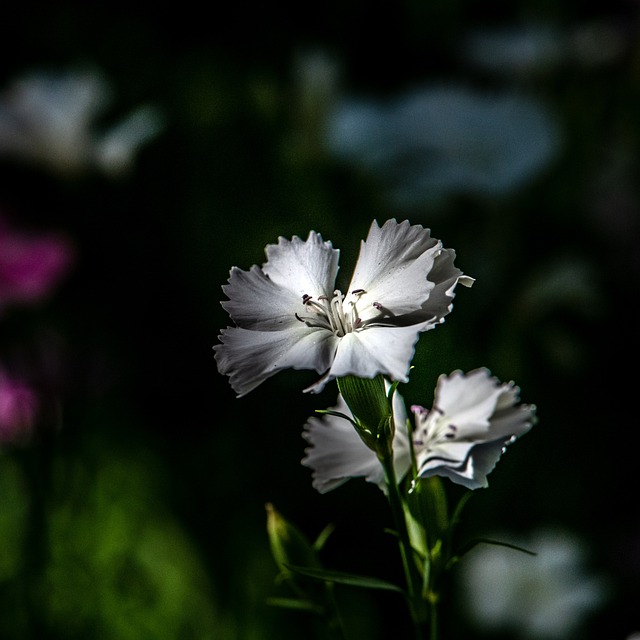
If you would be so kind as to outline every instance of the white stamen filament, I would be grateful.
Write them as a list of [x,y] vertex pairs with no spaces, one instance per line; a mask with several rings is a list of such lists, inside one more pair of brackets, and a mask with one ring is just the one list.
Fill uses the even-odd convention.
[[[341,337],[362,327],[362,322],[358,315],[355,302],[348,303],[348,308],[343,304],[344,296],[339,290],[335,290],[331,299],[324,295],[315,300],[307,294],[304,295],[302,301],[308,314],[302,315],[296,314],[297,319],[303,322],[308,326],[324,328]],[[364,290],[357,290],[351,293],[362,294]]]

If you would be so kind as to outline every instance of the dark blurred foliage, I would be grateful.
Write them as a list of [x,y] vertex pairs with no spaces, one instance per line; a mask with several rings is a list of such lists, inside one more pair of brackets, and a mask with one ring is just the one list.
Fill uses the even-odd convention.
[[[349,2],[317,4],[133,5],[57,3],[15,5],[3,24],[14,36],[0,39],[0,87],[35,69],[62,70],[87,63],[103,72],[116,93],[109,112],[114,119],[144,102],[161,107],[166,120],[162,133],[141,148],[131,172],[115,180],[94,171],[65,180],[39,166],[0,156],[0,208],[20,227],[64,232],[76,246],[75,268],[46,304],[9,309],[0,319],[0,361],[29,373],[44,402],[38,436],[30,446],[6,450],[1,459],[0,638],[308,638],[308,617],[267,607],[264,600],[278,591],[266,533],[265,503],[271,502],[312,539],[331,521],[337,526],[322,555],[327,567],[401,580],[385,496],[358,479],[323,497],[312,490],[309,470],[302,467],[302,425],[310,414],[335,402],[332,384],[319,397],[302,394],[314,372],[283,372],[240,400],[216,370],[212,347],[229,319],[219,304],[230,267],[262,263],[266,244],[315,229],[341,249],[341,273],[347,278],[372,219],[409,218],[458,251],[456,265],[478,280],[472,290],[459,289],[453,314],[419,341],[411,382],[401,388],[406,400],[428,406],[438,373],[487,365],[497,377],[518,382],[524,401],[537,404],[539,424],[510,450],[466,508],[460,538],[495,529],[525,532],[547,523],[576,531],[589,545],[593,568],[611,579],[612,597],[592,617],[583,638],[623,639],[640,628],[640,521],[637,508],[637,446],[632,406],[636,376],[638,256],[640,57],[637,3],[467,2]],[[374,178],[334,159],[317,144],[316,121],[302,109],[295,64],[300,55],[320,48],[339,63],[341,91],[381,99],[426,82],[463,82],[478,89],[497,90],[515,83],[549,107],[564,132],[561,152],[527,183],[500,195],[457,193],[406,213],[390,204]],[[560,64],[542,74],[505,80],[473,67],[460,55],[463,38],[474,28],[521,24],[542,21],[562,29],[595,21],[614,23],[625,46],[613,62],[597,66]],[[407,638],[404,604],[392,596],[337,588],[354,637]],[[446,637],[480,638],[445,598],[442,614]]]

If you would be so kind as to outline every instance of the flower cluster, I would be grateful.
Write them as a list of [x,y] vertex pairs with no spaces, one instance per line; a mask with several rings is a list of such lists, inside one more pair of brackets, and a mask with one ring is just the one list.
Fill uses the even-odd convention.
[[[361,244],[359,258],[345,294],[335,287],[340,252],[313,230],[305,241],[295,236],[266,247],[267,262],[245,271],[233,266],[227,286],[222,287],[229,299],[222,304],[236,325],[223,330],[214,349],[219,371],[229,377],[231,386],[241,397],[279,371],[286,368],[315,370],[322,377],[305,390],[315,392],[321,391],[329,380],[351,376],[370,380],[379,374],[395,382],[407,382],[418,335],[442,323],[451,310],[456,284],[471,286],[474,280],[454,266],[455,254],[421,226],[389,219],[381,226],[374,220],[366,239]],[[439,377],[432,409],[413,406],[414,426],[409,430],[406,410],[400,393],[393,395],[393,452],[397,478],[402,478],[413,465],[418,477],[442,476],[471,489],[487,486],[487,477],[506,446],[532,427],[535,407],[519,404],[519,389],[513,383],[503,384],[483,368],[465,374],[459,371]],[[386,480],[377,455],[353,426],[358,421],[341,395],[336,405],[322,418],[309,418],[303,435],[310,445],[302,462],[313,470],[313,486],[323,493],[356,476],[383,486]]]
[[[308,444],[301,463],[311,469],[313,487],[323,494],[358,476],[380,487],[389,500],[407,585],[405,595],[416,630],[428,624],[435,639],[441,577],[469,550],[452,548],[453,532],[464,499],[450,515],[441,476],[470,490],[487,486],[487,478],[507,446],[530,429],[535,419],[535,407],[520,403],[519,389],[513,382],[503,383],[482,367],[467,373],[455,371],[438,379],[431,408],[414,405],[408,410],[397,386],[408,380],[418,336],[442,323],[451,310],[457,284],[472,286],[473,280],[454,265],[455,254],[421,226],[389,219],[380,227],[375,220],[361,246],[355,269],[347,289],[336,289],[339,252],[312,230],[305,241],[296,236],[266,247],[267,262],[248,271],[233,267],[224,290],[229,299],[221,303],[235,323],[222,331],[219,344],[214,347],[218,368],[240,397],[248,393],[276,373],[286,368],[314,370],[321,378],[305,390],[317,393],[335,379],[339,393],[336,405],[307,420],[302,434]],[[293,608],[325,608],[296,581],[297,573],[329,583],[336,582],[397,591],[399,587],[370,578],[323,570],[317,557],[319,542],[311,546],[289,526],[269,529],[274,556],[298,594]],[[292,567],[300,557],[307,557],[307,565]]]

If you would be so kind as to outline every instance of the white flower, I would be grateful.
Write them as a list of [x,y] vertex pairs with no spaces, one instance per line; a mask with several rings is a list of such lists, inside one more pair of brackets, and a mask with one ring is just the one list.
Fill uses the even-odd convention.
[[[308,420],[304,428],[303,436],[311,446],[306,449],[302,464],[312,469],[312,486],[321,493],[325,493],[341,485],[350,478],[361,477],[385,490],[386,482],[383,468],[374,451],[366,446],[349,420],[335,415],[327,414],[321,418],[313,417]],[[404,403],[400,394],[396,392],[393,398],[393,413],[395,429],[393,445],[395,471],[398,481],[405,475],[410,466],[410,452],[407,425],[407,415]],[[339,395],[337,405],[331,409],[352,419],[352,414],[341,395]]]
[[162,118],[155,108],[147,106],[141,107],[110,129],[103,132],[96,131],[95,124],[110,103],[111,91],[105,79],[94,70],[60,73],[35,72],[17,80],[0,96],[0,153],[42,164],[61,175],[73,175],[94,165],[109,174],[114,175],[128,170],[138,147],[158,134],[162,127]]
[[470,286],[473,281],[454,266],[455,251],[445,248],[423,226],[389,220],[381,227],[373,221],[366,241],[362,242],[354,274],[345,295],[335,288],[339,252],[312,230],[306,241],[294,236],[291,240],[279,238],[278,244],[266,246],[267,262],[261,267],[255,265],[248,271],[232,268],[228,284],[222,288],[229,300],[222,303],[236,325],[221,332],[219,345],[214,348],[219,371],[230,378],[230,384],[239,395],[244,395],[282,369],[312,369],[324,376],[306,391],[320,391],[328,380],[348,375],[371,379],[381,373],[394,380],[406,381],[418,335],[442,322],[451,309],[457,282]]
[[523,540],[500,534],[491,535],[491,539],[508,541],[536,553],[534,557],[502,546],[480,544],[459,563],[457,571],[457,594],[472,621],[486,633],[505,632],[515,639],[557,640],[578,637],[589,615],[600,608],[608,596],[608,583],[600,576],[591,573],[588,568],[587,553],[583,540],[566,531],[541,529],[534,532]]
[[[418,406],[412,407],[415,418],[413,445],[419,477],[443,476],[470,489],[487,486],[487,475],[495,466],[505,447],[531,428],[535,408],[530,405],[518,405],[518,388],[511,383],[501,383],[485,369],[477,369],[466,374],[456,371],[449,376],[441,375],[436,388],[434,406],[430,411]],[[371,482],[383,484],[382,468],[375,455],[362,441],[351,423],[337,416],[328,415],[321,419],[311,417],[305,425],[304,438],[311,444],[302,463],[313,469],[313,486],[322,493],[335,488],[350,478],[363,476]],[[393,410],[396,431],[393,446],[394,461],[398,482],[410,468],[410,452],[406,422],[406,414],[401,395],[395,392]],[[334,411],[353,417],[340,395]]]
[[433,408],[429,411],[419,406],[412,407],[415,417],[414,446],[419,477],[429,477],[435,475],[444,476],[470,489],[487,486],[486,476],[495,466],[505,447],[530,429],[533,423],[535,407],[531,405],[518,405],[519,389],[512,383],[501,383],[486,369],[478,369],[466,374],[456,371],[449,376],[443,375],[438,380]]

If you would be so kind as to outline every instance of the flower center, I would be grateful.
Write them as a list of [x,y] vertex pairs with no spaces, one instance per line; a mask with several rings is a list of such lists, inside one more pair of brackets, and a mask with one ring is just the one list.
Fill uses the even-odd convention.
[[434,446],[444,441],[451,440],[455,440],[458,430],[456,426],[451,423],[442,410],[434,406],[431,411],[416,405],[411,408],[416,418],[416,424],[417,428],[414,434],[414,445],[423,450],[428,451]]
[[[332,298],[324,295],[320,296],[316,299],[306,293],[301,299],[305,309],[304,315],[295,314],[297,319],[310,327],[327,329],[337,336],[342,337],[347,334],[362,328],[363,323],[358,315],[355,299],[344,304],[345,297],[339,290],[335,290]],[[351,293],[358,298],[365,290],[355,290]]]

